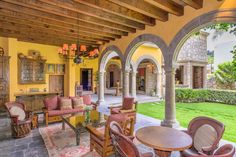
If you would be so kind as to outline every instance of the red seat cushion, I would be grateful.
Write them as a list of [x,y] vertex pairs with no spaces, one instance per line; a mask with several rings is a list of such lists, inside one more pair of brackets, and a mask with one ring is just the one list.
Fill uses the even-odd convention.
[[124,110],[129,110],[133,108],[134,102],[134,98],[132,97],[125,97],[123,101],[122,108]]
[[49,110],[54,110],[59,108],[58,105],[58,97],[56,96],[53,97],[45,98],[43,102],[44,102],[44,104],[48,111]]
[[71,109],[69,110],[52,110],[48,111],[48,115],[51,116],[58,116],[68,114],[80,112],[83,112],[83,110],[79,109]]
[[91,105],[92,101],[91,100],[91,95],[83,95],[82,98],[83,96],[83,100],[84,104],[89,105]]

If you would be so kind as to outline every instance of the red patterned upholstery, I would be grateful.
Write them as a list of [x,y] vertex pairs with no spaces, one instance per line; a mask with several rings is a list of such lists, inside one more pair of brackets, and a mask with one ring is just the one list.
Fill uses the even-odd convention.
[[132,97],[125,97],[123,101],[122,108],[124,110],[129,110],[133,109],[134,103],[134,98]]
[[58,103],[59,105],[58,101],[59,103],[58,98],[58,96],[53,96],[55,97],[49,97],[44,99],[44,104],[47,110],[52,110],[59,109]]
[[84,104],[89,105],[91,105],[92,104],[91,95],[83,95],[82,98],[83,96],[83,100]]

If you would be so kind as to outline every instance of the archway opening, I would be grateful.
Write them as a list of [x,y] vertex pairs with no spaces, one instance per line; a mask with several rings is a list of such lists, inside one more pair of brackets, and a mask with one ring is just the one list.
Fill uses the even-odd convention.
[[139,46],[136,45],[132,52],[128,57],[126,61],[126,68],[128,68],[130,63],[129,74],[130,72],[129,79],[130,83],[131,81],[129,88],[129,94],[134,97],[137,97],[137,93],[139,95],[143,95],[161,98],[162,97],[164,96],[164,80],[163,82],[164,76],[164,67],[163,69],[164,61],[164,57],[163,57],[161,49],[155,44],[150,42],[144,42],[138,45]]

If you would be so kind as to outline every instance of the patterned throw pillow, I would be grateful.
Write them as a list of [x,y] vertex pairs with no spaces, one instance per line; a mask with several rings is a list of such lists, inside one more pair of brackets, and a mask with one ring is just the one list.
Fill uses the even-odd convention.
[[72,103],[71,99],[67,98],[60,98],[60,109],[63,110],[72,109]]
[[17,106],[15,106],[11,107],[11,109],[9,111],[11,115],[15,115],[18,116],[16,115],[20,116],[18,118],[19,121],[25,120],[26,116],[25,111],[21,108]]
[[73,108],[76,109],[83,109],[85,106],[83,99],[83,97],[77,97],[72,99]]

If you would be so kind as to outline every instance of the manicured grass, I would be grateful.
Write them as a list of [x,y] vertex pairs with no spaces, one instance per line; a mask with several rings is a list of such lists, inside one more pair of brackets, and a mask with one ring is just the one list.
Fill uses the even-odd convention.
[[[176,113],[177,119],[180,123],[180,125],[186,128],[191,120],[195,117],[200,116],[206,116],[211,117],[220,121],[225,124],[226,127],[223,139],[234,142],[236,142],[236,106],[232,105],[223,104],[217,103],[177,103],[176,106]],[[138,113],[139,113],[155,118],[160,119],[164,119],[164,102],[159,102],[161,103],[149,103],[139,104],[138,107]]]

